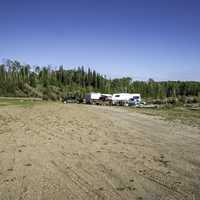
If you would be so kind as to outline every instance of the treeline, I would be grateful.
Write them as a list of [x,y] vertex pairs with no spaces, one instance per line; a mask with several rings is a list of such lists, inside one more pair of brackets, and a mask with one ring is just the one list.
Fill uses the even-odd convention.
[[73,69],[67,70],[61,65],[57,70],[51,66],[42,67],[38,66],[33,66],[26,64],[22,64],[15,60],[7,60],[2,64],[0,66],[0,96],[5,96],[36,97],[40,97],[45,99],[49,99],[56,100],[61,98],[66,95],[77,96],[83,97],[85,93],[93,91],[100,92],[110,92],[110,85],[111,81],[106,79],[106,77],[98,73],[94,70],[89,69],[85,71],[84,66]]
[[9,96],[32,97],[39,97],[46,99],[58,100],[64,96],[74,96],[83,97],[85,93],[93,91],[95,92],[110,93],[128,92],[133,93],[141,93],[142,97],[155,99],[178,98],[184,99],[186,97],[200,97],[200,82],[188,81],[171,81],[157,82],[152,79],[145,81],[134,81],[129,77],[114,79],[108,79],[103,75],[89,68],[86,71],[83,66],[73,69],[67,70],[61,65],[57,70],[51,66],[42,67],[38,66],[33,66],[26,64],[22,64],[15,60],[6,60],[5,64],[0,64],[0,96]]

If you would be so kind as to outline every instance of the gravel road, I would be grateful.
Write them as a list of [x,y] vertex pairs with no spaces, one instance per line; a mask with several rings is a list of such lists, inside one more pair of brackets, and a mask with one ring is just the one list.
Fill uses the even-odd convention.
[[177,122],[170,122],[155,117],[134,112],[122,108],[110,107],[52,103],[41,104],[30,107],[9,106],[0,108],[0,200],[104,200],[200,200],[200,129],[184,125]]

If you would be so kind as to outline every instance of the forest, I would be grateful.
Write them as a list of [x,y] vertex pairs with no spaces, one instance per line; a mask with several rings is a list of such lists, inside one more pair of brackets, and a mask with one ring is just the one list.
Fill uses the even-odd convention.
[[28,64],[23,64],[16,60],[9,60],[9,59],[0,64],[0,96],[9,97],[37,97],[42,98],[45,100],[59,100],[66,96],[75,96],[80,98],[84,97],[85,93],[90,92],[115,93],[125,92],[134,93],[141,93],[142,97],[146,99],[152,99],[155,101],[159,101],[168,99],[185,102],[190,100],[195,103],[200,101],[200,82],[190,81],[166,81],[158,82],[150,78],[148,81],[138,81],[134,80],[130,77],[126,77],[110,79],[90,68],[86,70],[83,66],[71,69],[61,66],[57,68],[50,66],[32,66]]

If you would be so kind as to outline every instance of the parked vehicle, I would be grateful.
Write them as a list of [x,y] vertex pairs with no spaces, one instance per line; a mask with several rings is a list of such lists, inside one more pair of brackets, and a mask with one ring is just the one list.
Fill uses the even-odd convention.
[[101,93],[89,93],[85,95],[85,100],[87,104],[91,104],[95,103],[95,101],[100,99],[101,95]]
[[119,94],[113,94],[112,99],[112,104],[115,105],[129,105],[129,103],[131,104],[135,103],[133,104],[138,103],[138,105],[141,101],[141,95],[139,94],[121,93],[117,93]]
[[76,97],[72,96],[65,96],[63,99],[64,104],[71,103],[78,103],[78,99]]
[[96,101],[96,104],[99,105],[104,105],[104,106],[108,105],[112,105],[112,95],[110,94],[102,94],[99,100]]
[[100,98],[101,99],[105,101],[112,101],[112,95],[110,94],[102,94]]
[[140,96],[136,95],[138,96],[133,96],[130,100],[129,98],[128,105],[131,106],[139,105],[141,102]]

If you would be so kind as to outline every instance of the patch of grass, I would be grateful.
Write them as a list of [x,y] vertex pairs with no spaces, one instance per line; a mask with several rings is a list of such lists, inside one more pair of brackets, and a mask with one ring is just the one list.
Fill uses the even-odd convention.
[[186,124],[191,126],[200,127],[200,109],[194,109],[196,110],[187,107],[181,106],[177,107],[165,108],[133,108],[134,111],[145,114],[155,116],[160,116],[164,119],[170,121],[179,121],[184,124]]
[[7,106],[14,106],[12,105],[16,106],[29,107],[42,102],[43,101],[34,101],[36,100],[29,98],[31,99],[27,98],[26,99],[24,98],[8,98],[4,97],[6,98],[1,97],[0,100],[0,107]]

